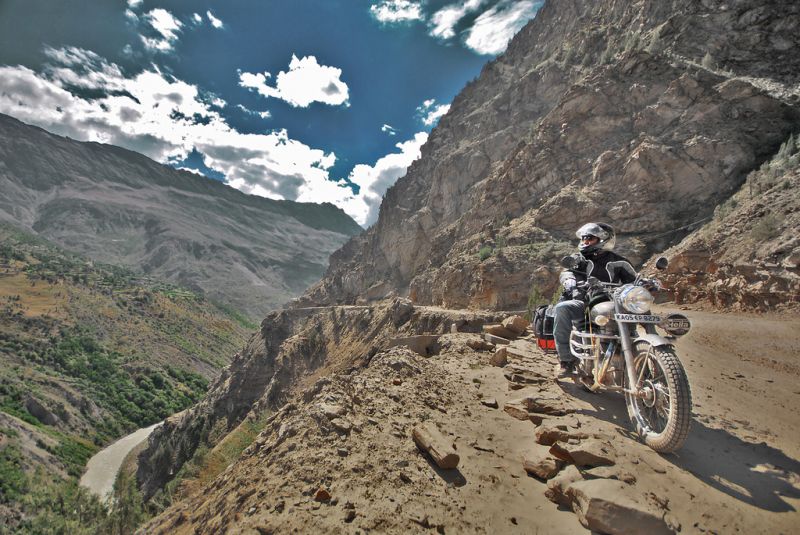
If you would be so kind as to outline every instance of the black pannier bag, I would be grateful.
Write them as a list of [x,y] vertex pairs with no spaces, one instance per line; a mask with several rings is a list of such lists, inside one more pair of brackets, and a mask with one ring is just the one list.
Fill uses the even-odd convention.
[[554,320],[554,309],[553,305],[538,305],[534,312],[532,324],[538,347],[544,350],[555,350],[555,342],[553,334]]

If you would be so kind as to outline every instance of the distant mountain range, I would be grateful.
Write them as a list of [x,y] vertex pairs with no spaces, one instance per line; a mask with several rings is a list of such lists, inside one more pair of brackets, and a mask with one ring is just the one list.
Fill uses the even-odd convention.
[[204,293],[209,299],[228,305],[256,320],[301,292],[321,277],[331,252],[362,229],[335,205],[279,201],[247,195],[222,183],[154,162],[141,154],[113,146],[90,142],[80,142],[52,134],[0,113],[0,220],[30,231],[95,260],[130,267],[145,274]]

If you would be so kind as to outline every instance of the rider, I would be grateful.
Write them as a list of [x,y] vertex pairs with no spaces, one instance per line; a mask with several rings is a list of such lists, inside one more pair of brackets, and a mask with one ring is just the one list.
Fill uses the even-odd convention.
[[603,282],[614,282],[629,283],[635,280],[636,272],[628,260],[612,251],[615,243],[614,229],[609,224],[592,222],[584,225],[577,230],[576,235],[579,239],[579,253],[572,255],[575,267],[561,272],[560,279],[563,289],[561,300],[554,308],[554,336],[560,365],[557,374],[557,378],[564,378],[574,374],[577,359],[571,354],[569,340],[573,322],[584,319],[587,299],[584,291],[578,287],[578,282],[586,281],[589,276],[594,277]]

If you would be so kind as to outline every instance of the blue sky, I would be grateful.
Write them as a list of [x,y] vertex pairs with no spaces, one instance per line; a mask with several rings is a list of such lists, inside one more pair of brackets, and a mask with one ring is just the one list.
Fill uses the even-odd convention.
[[110,143],[141,152],[158,161],[202,173],[251,194],[308,202],[333,202],[366,227],[374,222],[383,195],[416,157],[429,132],[466,82],[476,77],[485,62],[503,51],[510,38],[535,14],[541,2],[534,0],[231,0],[220,2],[199,0],[0,0],[0,112],[75,139]]

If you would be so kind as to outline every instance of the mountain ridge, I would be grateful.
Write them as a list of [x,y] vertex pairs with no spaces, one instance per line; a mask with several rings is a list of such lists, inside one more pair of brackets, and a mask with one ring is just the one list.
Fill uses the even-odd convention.
[[8,116],[0,115],[0,183],[4,191],[0,201],[0,219],[22,226],[75,251],[107,263],[127,265],[151,275],[207,293],[212,299],[231,304],[255,319],[300,293],[323,273],[329,254],[349,236],[362,229],[338,208],[328,203],[321,205],[274,200],[248,195],[217,181],[159,164],[142,155],[119,147],[75,141],[23,123]]

